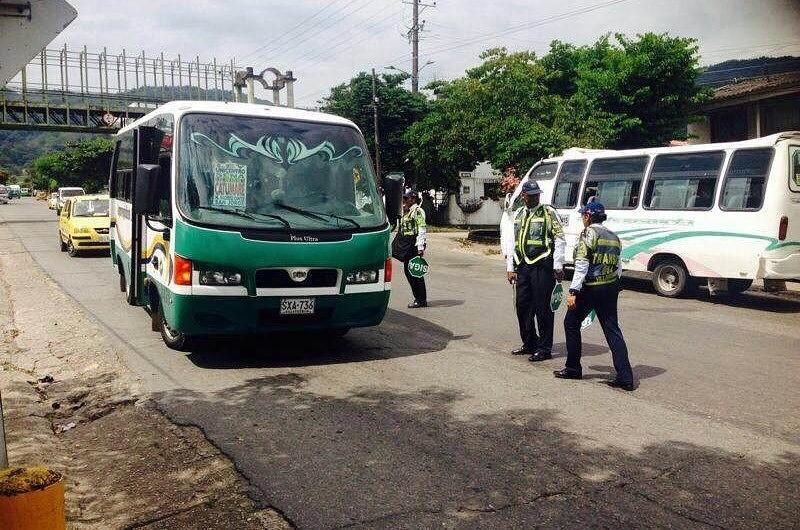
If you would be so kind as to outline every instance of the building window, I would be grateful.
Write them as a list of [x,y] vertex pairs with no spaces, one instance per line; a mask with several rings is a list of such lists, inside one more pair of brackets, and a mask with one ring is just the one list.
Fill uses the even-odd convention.
[[469,195],[471,191],[471,187],[466,185],[462,187],[462,194],[467,195]]
[[579,190],[581,181],[587,164],[587,160],[580,160],[576,161],[568,161],[563,163],[557,178],[552,204],[555,208],[574,208],[577,204]]
[[672,210],[708,210],[713,206],[716,185],[725,154],[721,151],[714,152],[659,155],[655,159],[648,181],[644,204],[647,209]]
[[733,155],[725,176],[720,203],[720,208],[724,210],[738,211],[759,210],[763,204],[765,185],[773,156],[773,148],[764,149],[746,149],[736,151]]
[[593,162],[589,170],[581,204],[586,204],[590,197],[594,196],[608,209],[633,209],[638,205],[642,181],[649,158],[645,156],[641,157],[602,159],[598,159]]

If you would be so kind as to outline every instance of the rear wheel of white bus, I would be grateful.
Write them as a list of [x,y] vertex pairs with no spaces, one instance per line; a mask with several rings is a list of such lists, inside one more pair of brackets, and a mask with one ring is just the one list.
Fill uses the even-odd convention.
[[683,263],[677,259],[668,259],[661,262],[654,268],[652,282],[655,289],[659,295],[673,298],[688,294],[692,291],[696,282],[689,274]]

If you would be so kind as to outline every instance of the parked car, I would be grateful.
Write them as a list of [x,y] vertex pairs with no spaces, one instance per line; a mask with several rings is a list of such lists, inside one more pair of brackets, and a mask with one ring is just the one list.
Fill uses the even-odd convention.
[[109,228],[110,224],[109,211],[109,197],[105,195],[84,195],[80,196],[67,198],[59,215],[59,243],[61,252],[68,251],[71,256],[76,256],[80,251],[89,250],[100,250],[109,248]]
[[26,187],[22,187],[24,188],[21,188],[21,196],[26,197],[32,196],[31,195],[31,189]]
[[52,192],[47,200],[48,208],[52,210],[56,210],[57,209],[58,197],[58,193],[56,192]]
[[9,200],[9,196],[8,189],[5,185],[0,185],[0,204],[7,204]]
[[57,205],[56,209],[59,216],[64,205],[67,198],[70,197],[85,195],[84,189],[80,187],[59,187],[57,193],[58,194],[57,201]]
[[20,185],[12,184],[7,186],[8,190],[8,195],[10,199],[14,199],[22,197],[21,196],[21,189]]

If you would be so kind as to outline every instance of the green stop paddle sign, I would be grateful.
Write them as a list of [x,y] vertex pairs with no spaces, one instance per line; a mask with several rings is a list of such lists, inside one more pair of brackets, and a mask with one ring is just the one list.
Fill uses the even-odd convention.
[[595,310],[592,310],[582,322],[581,325],[580,330],[584,330],[591,326],[594,321],[595,321],[597,316]]
[[551,295],[550,306],[552,311],[556,313],[562,304],[564,297],[564,291],[563,287],[561,283],[556,283]]
[[416,278],[422,278],[428,273],[429,269],[429,265],[425,259],[420,256],[416,256],[410,260],[408,266],[410,275]]

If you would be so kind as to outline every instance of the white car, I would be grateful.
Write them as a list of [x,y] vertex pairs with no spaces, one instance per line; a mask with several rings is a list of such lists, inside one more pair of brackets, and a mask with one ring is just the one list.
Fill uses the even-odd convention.
[[64,205],[67,198],[76,196],[85,195],[85,190],[81,187],[59,187],[57,193],[57,202],[56,209],[59,214]]

